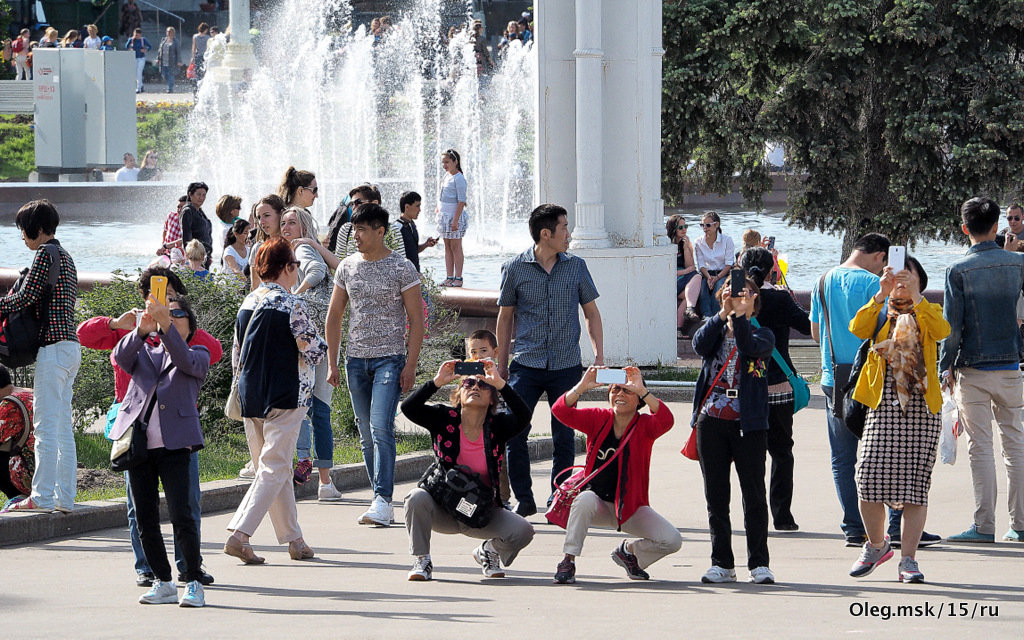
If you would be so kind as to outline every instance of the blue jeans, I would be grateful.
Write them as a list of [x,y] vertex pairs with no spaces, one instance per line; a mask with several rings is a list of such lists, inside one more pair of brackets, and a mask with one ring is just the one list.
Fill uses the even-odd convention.
[[855,478],[855,468],[857,456],[858,439],[832,411],[832,401],[833,387],[821,386],[826,402],[826,414],[831,455],[831,465],[835,486],[843,513],[842,531],[847,535],[865,535],[865,530],[860,514]]
[[702,283],[698,303],[701,315],[704,317],[710,317],[720,311],[720,304],[716,298],[716,294],[726,283],[727,278],[722,278],[716,282],[713,287],[709,287],[706,280]]
[[[557,370],[549,370],[527,367],[513,362],[509,369],[509,384],[523,400],[532,412],[542,393],[546,392],[549,405],[553,405],[556,400],[576,384],[582,377],[583,368],[579,365]],[[527,442],[531,426],[507,442],[507,463],[510,487],[520,503],[537,505],[533,495],[529,453]],[[575,454],[574,431],[551,415],[551,427],[553,446],[553,461],[549,496],[554,492],[556,476],[565,469],[573,465]]]
[[161,71],[162,75],[167,85],[169,92],[174,92],[175,80],[175,68],[167,65],[161,65]]
[[310,458],[311,450],[315,447],[316,457],[313,461],[313,466],[317,468],[331,468],[333,464],[333,433],[331,425],[331,413],[330,406],[317,398],[313,395],[312,404],[306,418],[303,419],[298,438],[297,447],[298,458],[301,460]]
[[406,363],[405,355],[393,355],[376,358],[347,358],[345,367],[349,390],[367,473],[375,494],[390,502],[393,496],[396,449],[394,430],[394,421],[401,393],[400,374]]
[[51,509],[55,506],[71,509],[74,505],[77,489],[77,455],[73,429],[71,404],[74,381],[80,368],[81,358],[80,343],[72,341],[62,341],[39,348],[35,370],[33,395],[35,451],[35,470],[32,480],[31,500],[38,506]]
[[[153,572],[146,560],[139,533],[133,496],[128,478],[128,472],[124,472],[127,496],[127,514],[130,539],[135,561],[135,569],[138,574]],[[201,492],[199,478],[198,452],[191,452],[189,463],[189,485],[190,489],[189,502],[189,510],[196,523],[197,534],[201,532]],[[175,539],[175,563],[180,573],[185,573],[185,566],[183,556]]]

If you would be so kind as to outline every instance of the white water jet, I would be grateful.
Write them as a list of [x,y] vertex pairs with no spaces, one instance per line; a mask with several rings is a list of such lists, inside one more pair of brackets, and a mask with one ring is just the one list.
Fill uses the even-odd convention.
[[467,252],[520,248],[525,232],[505,233],[508,222],[525,220],[533,205],[536,57],[534,49],[515,41],[502,55],[493,74],[479,75],[472,42],[466,29],[445,44],[440,34],[447,25],[441,12],[441,0],[414,0],[408,11],[392,14],[393,26],[383,37],[376,37],[363,26],[350,24],[352,12],[347,0],[295,0],[284,4],[264,21],[253,79],[245,86],[226,94],[204,79],[189,126],[182,172],[209,183],[212,196],[227,193],[241,195],[246,206],[275,189],[288,165],[315,172],[321,192],[313,214],[323,223],[352,186],[367,181],[379,185],[387,209],[396,217],[399,193],[411,188],[424,196],[421,235],[435,235],[434,203],[443,175],[439,156],[446,148],[458,149],[469,186]]

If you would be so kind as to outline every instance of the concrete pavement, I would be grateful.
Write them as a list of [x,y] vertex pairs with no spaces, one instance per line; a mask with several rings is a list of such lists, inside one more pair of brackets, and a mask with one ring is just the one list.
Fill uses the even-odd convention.
[[[669,403],[678,424],[655,447],[651,478],[651,504],[681,530],[683,549],[649,568],[650,582],[630,582],[608,556],[623,534],[594,529],[578,562],[576,586],[553,585],[550,580],[561,554],[563,532],[534,515],[536,537],[501,580],[485,580],[470,555],[477,542],[464,537],[434,534],[432,553],[435,570],[433,583],[409,583],[405,577],[411,563],[401,507],[392,528],[367,528],[354,524],[371,497],[368,490],[348,492],[338,504],[299,503],[299,521],[318,558],[304,562],[291,561],[265,521],[252,540],[256,551],[268,559],[267,566],[243,566],[220,552],[230,511],[203,517],[203,548],[206,566],[218,582],[206,590],[208,606],[203,610],[138,605],[126,528],[110,529],[76,537],[0,549],[0,601],[11,615],[5,627],[4,637],[283,637],[306,636],[373,638],[500,636],[510,637],[738,637],[955,637],[1020,638],[1024,627],[1024,546],[998,542],[993,545],[939,545],[919,552],[918,558],[928,583],[904,586],[895,580],[898,555],[865,579],[855,580],[846,575],[859,550],[845,548],[839,529],[840,514],[831,479],[823,403],[816,394],[810,407],[797,414],[795,516],[802,530],[790,534],[771,533],[770,548],[778,585],[746,584],[745,552],[738,484],[733,489],[734,546],[741,583],[704,586],[699,579],[709,565],[710,546],[699,466],[678,453],[689,432],[689,403]],[[973,506],[965,442],[960,445],[961,460],[954,466],[936,464],[927,530],[947,536],[968,527]],[[534,464],[535,487],[541,497],[550,462]],[[1007,528],[1007,514],[997,513],[997,540]],[[404,496],[414,483],[396,487],[396,499]],[[1000,504],[1004,504],[1005,476],[1000,470]]]

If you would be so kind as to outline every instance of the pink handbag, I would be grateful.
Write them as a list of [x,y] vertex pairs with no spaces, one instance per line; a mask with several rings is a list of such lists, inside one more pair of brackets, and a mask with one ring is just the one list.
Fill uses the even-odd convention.
[[[556,478],[573,469],[580,469],[556,487],[550,506],[545,514],[546,519],[551,523],[563,529],[566,528],[572,503],[583,489],[595,477],[606,467],[620,455],[636,428],[632,426],[626,434],[616,451],[604,464],[589,475],[585,475],[585,466],[576,465],[562,470]],[[633,421],[634,426],[639,415]]]

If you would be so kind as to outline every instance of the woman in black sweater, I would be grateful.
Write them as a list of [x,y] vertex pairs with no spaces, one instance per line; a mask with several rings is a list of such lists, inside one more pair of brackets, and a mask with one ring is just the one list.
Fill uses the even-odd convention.
[[[499,466],[503,457],[507,441],[529,426],[532,413],[525,403],[500,375],[493,361],[484,361],[484,376],[465,376],[450,396],[451,405],[426,403],[440,388],[459,377],[454,373],[456,361],[452,360],[441,365],[436,376],[411,394],[402,404],[402,413],[413,422],[427,429],[432,437],[434,451],[442,468],[449,469],[457,465],[465,466],[479,475],[483,483],[492,489],[495,514],[483,528],[472,528],[456,520],[439,506],[427,491],[415,487],[405,499],[406,525],[410,538],[410,550],[416,561],[407,578],[413,581],[431,580],[433,567],[430,557],[430,538],[432,531],[450,534],[459,533],[485,541],[473,551],[473,558],[481,565],[484,576],[491,578],[505,577],[501,562],[508,566],[535,535],[532,525],[519,515],[501,508],[497,495]],[[495,413],[499,394],[511,413]]]
[[[768,362],[767,377],[769,397],[767,448],[772,460],[769,494],[769,504],[775,529],[781,531],[795,531],[799,529],[791,512],[794,467],[793,436],[794,395],[786,375],[773,357]],[[771,330],[775,337],[775,347],[792,371],[796,371],[788,349],[791,329],[810,335],[809,313],[797,304],[790,292],[764,283],[774,266],[774,258],[770,251],[761,247],[753,247],[742,253],[740,265],[760,288],[761,308],[757,318],[761,325]]]

